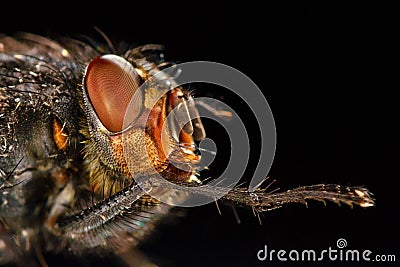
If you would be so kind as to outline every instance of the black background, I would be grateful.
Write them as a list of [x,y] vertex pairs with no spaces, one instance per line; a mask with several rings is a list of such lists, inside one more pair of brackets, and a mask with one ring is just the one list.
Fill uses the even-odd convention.
[[[105,4],[98,2],[86,8],[71,2],[54,2],[50,5],[28,7],[23,4],[1,10],[0,32],[29,31],[36,33],[96,34],[93,27],[98,27],[113,40],[122,40],[136,44],[157,43],[165,45],[167,58],[181,62],[201,60],[220,62],[240,70],[252,79],[264,93],[274,115],[277,133],[276,155],[269,176],[277,180],[275,187],[290,189],[298,186],[323,182],[347,185],[362,185],[370,189],[376,197],[376,207],[365,209],[359,208],[339,207],[329,203],[324,207],[322,203],[311,202],[308,208],[297,204],[263,214],[260,223],[250,210],[237,209],[241,221],[238,225],[231,207],[221,206],[222,217],[213,204],[187,210],[187,215],[172,224],[161,227],[143,247],[148,256],[162,266],[285,266],[280,262],[259,262],[255,254],[266,245],[271,249],[311,249],[320,250],[336,246],[336,239],[346,238],[349,249],[368,249],[377,254],[395,254],[399,262],[399,220],[396,216],[398,212],[399,136],[397,130],[399,112],[395,92],[398,82],[392,84],[396,63],[392,46],[398,30],[392,30],[394,22],[393,7],[360,3],[307,3],[279,1],[268,2],[263,5],[249,2],[205,1],[194,3],[167,1],[161,3],[149,1],[118,3],[114,2]],[[321,266],[357,266],[357,264],[324,261]],[[49,256],[49,263],[58,266],[70,263]],[[249,129],[255,140],[252,144],[257,148],[257,131],[250,124]],[[225,100],[241,112],[240,106],[225,95]],[[96,266],[111,265],[107,260],[95,262]],[[218,133],[211,128],[206,130],[210,138]],[[207,93],[207,85],[204,90],[196,87],[198,95]],[[225,147],[217,147],[222,154]],[[369,266],[382,266],[370,262]]]

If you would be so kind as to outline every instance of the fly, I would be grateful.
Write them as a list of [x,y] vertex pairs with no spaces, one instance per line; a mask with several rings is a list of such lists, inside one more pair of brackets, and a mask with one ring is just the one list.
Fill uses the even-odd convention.
[[[173,74],[163,73],[163,78],[154,78],[162,69],[173,64],[165,60],[162,46],[150,44],[120,51],[108,41],[103,46],[89,38],[84,40],[60,37],[56,40],[28,33],[13,36],[0,35],[0,263],[33,264],[37,261],[43,266],[47,266],[42,252],[58,252],[66,250],[79,254],[88,252],[126,254],[149,235],[160,220],[171,213],[172,206],[152,196],[150,192],[155,192],[178,203],[183,203],[191,192],[207,198],[229,203],[252,209],[256,214],[281,207],[289,203],[305,203],[309,200],[326,201],[369,207],[374,205],[374,200],[368,190],[362,187],[351,187],[328,184],[305,186],[282,192],[268,192],[267,187],[259,186],[255,191],[239,185],[227,190],[222,186],[209,185],[208,181],[199,179],[201,172],[198,166],[201,159],[197,143],[205,138],[206,133],[191,95],[181,86],[177,85]],[[174,108],[181,111],[164,126],[168,116]],[[229,112],[219,112],[204,103],[210,112],[228,117]],[[144,89],[140,88],[146,82],[152,85]],[[167,179],[156,179],[160,175]]]

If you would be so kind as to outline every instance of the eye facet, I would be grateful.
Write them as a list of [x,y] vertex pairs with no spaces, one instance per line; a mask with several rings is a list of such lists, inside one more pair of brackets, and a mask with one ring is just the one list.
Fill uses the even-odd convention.
[[135,98],[134,102],[135,108],[129,108],[130,112],[127,116],[127,120],[132,121],[138,117],[143,99],[142,92],[138,89],[140,85],[140,77],[131,64],[121,57],[114,55],[103,55],[92,60],[87,68],[84,81],[88,96],[100,120],[107,129],[112,132],[122,131],[125,114],[132,99]]

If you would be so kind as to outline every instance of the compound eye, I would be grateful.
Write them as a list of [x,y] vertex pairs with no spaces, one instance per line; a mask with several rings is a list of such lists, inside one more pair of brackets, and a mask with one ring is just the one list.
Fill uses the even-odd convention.
[[84,81],[88,96],[102,124],[111,132],[118,132],[123,130],[123,126],[125,114],[132,99],[133,107],[129,108],[130,112],[127,115],[126,121],[134,121],[139,114],[142,105],[143,97],[143,93],[138,89],[140,85],[141,81],[140,77],[131,64],[121,57],[114,55],[103,55],[92,60],[87,68]]

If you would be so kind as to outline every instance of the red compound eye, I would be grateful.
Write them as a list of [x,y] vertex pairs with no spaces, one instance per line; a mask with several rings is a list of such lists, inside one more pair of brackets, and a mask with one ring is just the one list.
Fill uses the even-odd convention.
[[122,130],[125,114],[133,97],[135,97],[134,104],[136,108],[130,108],[130,113],[127,118],[130,122],[136,119],[139,114],[142,103],[142,93],[138,89],[140,85],[140,77],[131,64],[121,57],[114,55],[103,55],[92,60],[87,68],[84,81],[89,98],[99,118],[105,127],[110,131],[117,132]]

